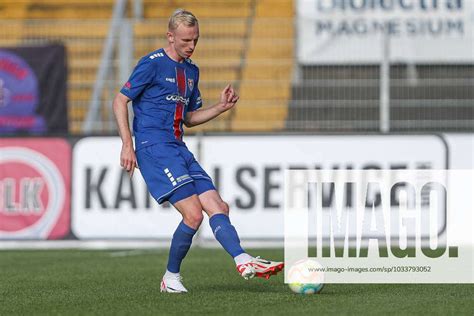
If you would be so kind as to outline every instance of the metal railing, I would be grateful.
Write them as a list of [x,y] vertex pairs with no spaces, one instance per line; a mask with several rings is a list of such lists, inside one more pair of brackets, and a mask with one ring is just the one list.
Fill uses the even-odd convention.
[[[380,66],[374,65],[367,66],[333,65],[316,66],[304,66],[300,70],[303,77],[298,83],[293,85],[292,95],[287,123],[288,128],[296,130],[331,131],[380,131],[382,126],[380,116],[381,90]],[[385,80],[390,95],[389,120],[390,131],[474,131],[474,92],[472,88],[474,81],[474,65],[414,65],[417,75],[415,82],[410,80],[409,69],[406,64],[391,64],[390,69],[390,77]]]

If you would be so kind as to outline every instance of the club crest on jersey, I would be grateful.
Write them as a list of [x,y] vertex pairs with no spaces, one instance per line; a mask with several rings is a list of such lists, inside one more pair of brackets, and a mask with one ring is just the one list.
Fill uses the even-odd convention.
[[190,78],[188,78],[187,81],[188,87],[190,91],[192,91],[194,86],[194,80]]

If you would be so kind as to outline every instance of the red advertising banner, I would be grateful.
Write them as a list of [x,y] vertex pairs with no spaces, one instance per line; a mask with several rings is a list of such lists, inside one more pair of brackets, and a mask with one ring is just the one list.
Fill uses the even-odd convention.
[[70,231],[70,194],[71,172],[71,147],[66,140],[58,138],[5,138],[0,140],[0,240],[11,239],[59,239],[65,237]]

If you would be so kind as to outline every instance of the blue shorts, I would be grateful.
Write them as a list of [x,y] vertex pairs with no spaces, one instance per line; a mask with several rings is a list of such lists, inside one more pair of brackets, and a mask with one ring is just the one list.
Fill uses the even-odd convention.
[[188,197],[194,194],[198,195],[209,190],[215,190],[212,180],[195,159],[193,155],[184,144],[170,143],[158,143],[141,149],[136,152],[137,161],[142,175],[152,196],[161,204],[166,201],[173,203]]

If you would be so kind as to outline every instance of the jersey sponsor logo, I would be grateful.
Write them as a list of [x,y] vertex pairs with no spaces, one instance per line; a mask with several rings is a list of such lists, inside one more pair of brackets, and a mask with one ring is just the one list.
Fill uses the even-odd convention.
[[183,103],[183,104],[188,105],[189,101],[189,98],[185,98],[181,96],[177,95],[167,95],[166,98],[166,100],[171,101]]
[[168,82],[175,83],[176,82],[175,78],[166,78],[164,79]]
[[194,80],[192,78],[188,78],[187,81],[188,87],[190,91],[192,91],[194,86]]
[[154,59],[158,57],[164,57],[164,54],[162,53],[156,53],[149,56],[149,58],[153,60]]

